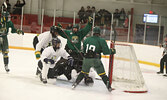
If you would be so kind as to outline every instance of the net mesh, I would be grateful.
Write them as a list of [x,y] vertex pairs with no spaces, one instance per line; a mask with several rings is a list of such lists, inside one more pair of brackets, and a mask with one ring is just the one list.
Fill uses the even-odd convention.
[[112,87],[114,88],[118,88],[128,92],[140,93],[148,91],[145,85],[144,79],[141,72],[137,59],[134,49],[132,45],[117,44],[115,45],[116,53],[114,56],[113,72]]

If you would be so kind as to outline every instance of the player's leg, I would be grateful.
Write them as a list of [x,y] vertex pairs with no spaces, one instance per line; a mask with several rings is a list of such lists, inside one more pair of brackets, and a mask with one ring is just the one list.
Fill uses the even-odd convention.
[[161,57],[160,64],[160,71],[156,73],[159,74],[163,74],[164,70],[164,64],[165,60],[164,55],[162,59]]
[[101,77],[109,92],[113,91],[112,90],[109,80],[109,79],[105,72],[104,67],[100,59],[96,59],[98,60],[95,60],[95,70],[96,70],[98,75]]
[[42,61],[43,65],[42,71],[41,72],[43,73],[40,74],[40,78],[43,83],[46,84],[47,82],[47,77],[50,65],[45,63],[45,62]]
[[75,82],[72,86],[72,90],[73,89],[81,82],[84,77],[88,77],[89,72],[91,67],[92,60],[84,58],[86,59],[83,60],[83,64],[82,69]]
[[167,76],[167,53],[165,56],[164,54],[165,63],[165,67],[166,71],[165,69],[166,73],[162,76]]
[[3,39],[2,42],[2,51],[4,63],[4,65],[6,72],[9,72],[11,70],[8,68],[9,58],[8,54],[9,52],[8,41],[7,37],[3,37],[5,38],[1,38]]
[[8,67],[9,59],[8,55],[8,51],[3,51],[2,55],[3,54],[4,65],[6,72],[9,72],[10,70]]
[[38,62],[38,65],[36,73],[37,76],[41,74],[41,71],[43,67],[43,65],[40,59]]

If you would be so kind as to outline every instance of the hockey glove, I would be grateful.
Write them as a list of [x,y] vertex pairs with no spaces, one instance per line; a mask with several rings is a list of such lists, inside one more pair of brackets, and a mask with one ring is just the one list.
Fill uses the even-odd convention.
[[17,34],[21,35],[20,34],[24,35],[24,32],[21,30],[17,29],[16,33],[17,31]]
[[93,23],[93,18],[89,16],[88,18],[88,22],[91,23]]
[[44,62],[47,64],[51,63],[49,64],[54,64],[55,61],[51,59],[46,58],[45,57]]
[[56,63],[55,62],[53,59],[49,59],[49,62],[52,64]]
[[68,64],[69,66],[73,66],[74,59],[70,56],[68,58]]
[[112,48],[111,50],[111,54],[116,54],[116,49]]
[[40,51],[36,51],[36,53],[35,51],[36,59],[39,59],[40,57]]

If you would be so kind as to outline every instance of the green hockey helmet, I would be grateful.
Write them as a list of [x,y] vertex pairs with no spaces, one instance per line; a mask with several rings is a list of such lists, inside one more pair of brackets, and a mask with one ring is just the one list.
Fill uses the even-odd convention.
[[9,12],[5,11],[3,11],[1,15],[1,23],[4,23],[10,20],[9,18],[10,16]]
[[73,28],[75,28],[79,29],[79,25],[78,24],[74,24],[76,25],[73,25]]
[[98,27],[94,27],[93,29],[93,33],[100,34],[101,33],[101,29]]
[[76,25],[73,25],[72,31],[73,33],[77,33],[79,29],[79,25],[78,24],[74,24]]

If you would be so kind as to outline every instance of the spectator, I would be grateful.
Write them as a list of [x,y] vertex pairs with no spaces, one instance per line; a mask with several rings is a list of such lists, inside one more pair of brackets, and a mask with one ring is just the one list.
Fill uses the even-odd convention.
[[88,18],[90,15],[91,17],[92,11],[91,9],[90,6],[87,6],[86,14],[86,18]]
[[22,11],[22,8],[25,4],[25,0],[23,0],[23,3],[20,2],[20,0],[17,0],[17,3],[15,4],[13,10],[14,8],[13,14],[16,14],[21,15]]
[[72,24],[68,24],[68,27],[67,25],[66,30],[72,30]]
[[123,26],[123,24],[125,20],[126,14],[124,8],[122,8],[120,12],[120,20],[119,21],[121,26]]
[[104,24],[101,30],[102,30],[101,33],[102,31],[101,36],[101,37],[106,39],[109,40],[110,38],[110,30],[107,29],[107,25]]
[[85,8],[82,6],[78,13],[80,20],[81,23],[85,23],[86,21],[86,17]]
[[[4,10],[7,10],[10,14],[11,12],[10,13],[11,10],[11,3],[10,5],[9,0],[6,0],[7,9]],[[5,6],[3,2],[2,6],[4,6]],[[6,7],[2,7],[4,8]]]
[[114,15],[113,18],[114,24],[117,28],[118,25],[120,16],[119,9],[115,9]]

